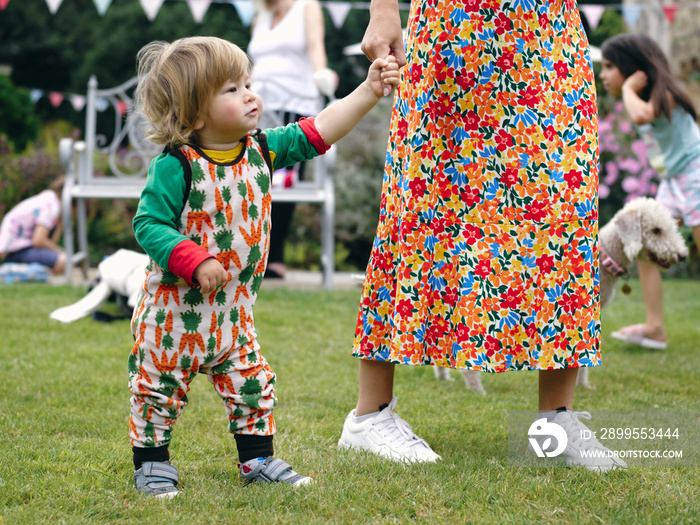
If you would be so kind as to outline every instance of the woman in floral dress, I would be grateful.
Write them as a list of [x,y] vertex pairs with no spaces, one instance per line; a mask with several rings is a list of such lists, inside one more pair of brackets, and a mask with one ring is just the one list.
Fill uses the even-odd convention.
[[427,365],[492,372],[540,370],[540,411],[572,431],[584,428],[571,408],[578,367],[600,365],[597,248],[597,122],[594,80],[586,38],[574,0],[413,0],[409,14],[405,60],[397,0],[374,0],[363,48],[369,59],[392,52],[404,67],[393,110],[378,229],[363,290],[353,352],[360,360],[360,394],[357,407],[347,417],[339,445],[409,461],[434,461],[440,457],[394,413],[393,378],[394,364]]

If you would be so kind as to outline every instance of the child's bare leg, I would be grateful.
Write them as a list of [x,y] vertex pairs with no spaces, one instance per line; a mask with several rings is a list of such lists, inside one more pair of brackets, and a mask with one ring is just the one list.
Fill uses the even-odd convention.
[[649,338],[661,340],[665,340],[666,334],[663,315],[662,296],[662,283],[661,272],[655,265],[642,261],[637,261],[638,269],[646,310],[646,321],[644,327],[643,335]]

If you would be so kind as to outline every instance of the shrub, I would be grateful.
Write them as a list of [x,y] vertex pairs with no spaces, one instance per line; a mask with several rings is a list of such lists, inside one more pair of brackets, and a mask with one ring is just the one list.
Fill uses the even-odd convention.
[[15,155],[6,135],[0,135],[0,216],[2,216],[19,202],[36,194],[46,189],[62,172],[57,156],[47,153],[45,149],[39,145],[21,155]]
[[28,143],[36,139],[39,126],[39,120],[34,111],[34,107],[30,99],[29,92],[25,89],[15,87],[7,75],[0,75],[0,135],[6,135],[5,140],[12,144],[14,149],[19,152],[23,151]]

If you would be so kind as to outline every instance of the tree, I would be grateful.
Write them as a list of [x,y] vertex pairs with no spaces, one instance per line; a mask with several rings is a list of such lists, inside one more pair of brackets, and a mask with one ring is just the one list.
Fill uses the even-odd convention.
[[19,152],[23,151],[29,142],[36,139],[39,127],[39,120],[36,115],[27,90],[15,87],[7,75],[0,75],[0,134],[7,135],[8,139],[13,145],[15,151]]

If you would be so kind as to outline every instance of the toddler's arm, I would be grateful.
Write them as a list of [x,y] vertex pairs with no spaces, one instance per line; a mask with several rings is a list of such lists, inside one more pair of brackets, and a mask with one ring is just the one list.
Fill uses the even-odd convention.
[[390,56],[385,59],[376,59],[370,66],[367,79],[350,94],[327,107],[319,113],[315,120],[316,128],[327,144],[331,145],[349,133],[359,122],[377,103],[382,97],[390,94],[399,82],[399,69],[395,57]]

